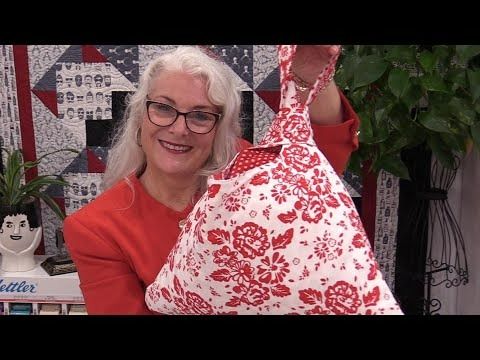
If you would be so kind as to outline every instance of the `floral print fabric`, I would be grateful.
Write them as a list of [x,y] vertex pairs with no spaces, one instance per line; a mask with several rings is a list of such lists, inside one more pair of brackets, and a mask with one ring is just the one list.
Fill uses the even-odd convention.
[[148,308],[163,314],[398,314],[402,313],[380,272],[354,204],[340,179],[313,141],[307,106],[331,78],[336,59],[332,60],[319,76],[304,105],[300,103],[289,69],[297,46],[279,46],[282,97],[280,109],[262,142],[257,146],[240,152],[226,169],[208,179],[208,190],[195,206],[165,264],[152,284],[148,286],[145,298]]

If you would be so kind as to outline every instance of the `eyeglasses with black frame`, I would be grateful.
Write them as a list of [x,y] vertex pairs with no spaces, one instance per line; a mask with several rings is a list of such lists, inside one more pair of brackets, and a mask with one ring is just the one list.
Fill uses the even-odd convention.
[[150,100],[147,100],[146,103],[148,119],[153,124],[160,127],[167,127],[173,124],[181,114],[185,117],[185,122],[188,129],[192,132],[198,134],[206,134],[212,131],[216,123],[221,118],[222,114],[208,112],[196,110],[188,112],[181,112],[170,105]]

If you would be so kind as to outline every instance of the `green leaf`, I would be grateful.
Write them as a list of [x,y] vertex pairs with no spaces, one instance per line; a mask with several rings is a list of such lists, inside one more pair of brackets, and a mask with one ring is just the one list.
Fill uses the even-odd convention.
[[5,204],[11,204],[12,199],[17,195],[18,189],[21,183],[21,179],[20,172],[22,161],[22,155],[21,150],[17,149],[12,151],[7,159],[4,175],[5,181]]
[[361,105],[364,103],[368,91],[367,87],[361,87],[363,88],[359,88],[351,92],[349,97],[355,107],[361,107],[359,106],[365,107]]
[[437,132],[441,132],[450,133],[449,125],[448,123],[448,119],[445,117],[432,111],[431,111],[421,113],[418,117],[420,123],[427,128],[433,131]]
[[344,72],[345,80],[348,81],[352,79],[354,75],[355,70],[359,62],[360,62],[360,58],[351,53],[346,55],[342,62],[342,68]]
[[472,138],[478,150],[480,151],[480,122],[476,122],[471,128],[471,132]]
[[416,130],[412,119],[411,118],[409,109],[402,103],[396,103],[391,109],[389,116],[389,121],[391,125],[401,133],[402,133],[406,136],[412,135],[411,132]]
[[440,68],[447,67],[449,67],[451,63],[452,58],[455,51],[450,47],[445,45],[436,45],[438,46],[433,46],[433,53],[435,57],[437,60],[437,64],[440,65]]
[[345,74],[345,72],[343,68],[339,67],[337,71],[335,72],[334,79],[335,83],[342,89],[346,90],[349,86],[346,79]]
[[466,149],[466,145],[465,138],[457,135],[444,133],[440,133],[440,136],[443,142],[451,149],[458,152],[465,153]]
[[434,112],[442,114],[448,117],[450,116],[450,112],[451,110],[449,104],[452,98],[453,98],[453,94],[449,93],[441,92],[432,92],[428,94],[428,103],[429,103],[428,107],[434,111]]
[[389,135],[389,130],[390,126],[388,121],[382,121],[382,119],[377,119],[375,116],[372,120],[372,124],[373,138],[371,142],[373,144],[380,143],[388,139]]
[[389,47],[386,54],[385,59],[393,63],[403,63],[414,64],[416,61],[416,48],[409,45],[399,45],[397,46],[393,46]]
[[399,156],[394,156],[388,155],[379,159],[374,166],[374,169],[378,171],[378,170],[383,169],[391,174],[400,178],[410,180],[408,169]]
[[463,64],[467,64],[470,59],[479,54],[480,54],[480,45],[457,45],[456,48],[457,55],[459,59]]
[[64,181],[63,179],[59,179],[55,176],[51,175],[42,175],[44,176],[39,176],[33,179],[26,184],[20,187],[17,196],[12,200],[14,203],[18,203],[22,201],[26,198],[28,198],[33,191],[40,191],[43,187],[52,185],[69,186],[68,182]]
[[437,74],[427,74],[422,76],[421,75],[420,80],[422,85],[426,90],[431,91],[448,92],[448,89],[445,83],[441,77]]
[[455,165],[454,157],[451,151],[448,147],[442,140],[440,137],[435,136],[431,136],[426,140],[436,158],[438,159],[443,166],[449,169],[453,169]]
[[386,115],[387,114],[389,113],[391,106],[387,107],[380,108],[375,110],[375,115],[376,123],[379,124],[384,123],[387,121],[383,119],[385,119]]
[[449,103],[450,113],[458,119],[463,123],[467,125],[471,126],[476,118],[476,113],[472,106],[465,100],[457,97],[453,97]]
[[56,202],[48,195],[47,194],[35,191],[32,191],[31,195],[34,197],[42,199],[52,210],[61,220],[65,220],[65,215]]
[[459,121],[453,121],[455,122],[450,122],[450,126],[451,126],[450,130],[451,134],[461,138],[465,141],[471,137],[470,134],[470,126],[466,125],[463,123]]
[[474,70],[476,71],[468,70],[467,73],[468,78],[470,87],[470,90],[472,95],[473,101],[476,101],[480,96],[480,70]]
[[450,53],[449,49],[447,45],[437,45],[432,47],[433,49],[434,56],[438,58],[442,58],[449,57],[449,53]]
[[419,131],[417,131],[413,137],[409,139],[409,143],[407,147],[408,148],[413,148],[422,144],[424,144],[427,138],[427,130],[424,129],[426,128],[420,127],[419,126]]
[[395,101],[389,100],[387,96],[381,96],[375,104],[374,114],[374,119],[372,122],[372,127],[374,138],[373,143],[377,143],[382,142],[390,137],[389,132],[392,127],[389,114],[391,110],[394,105]]
[[408,87],[409,83],[409,74],[405,71],[397,68],[393,68],[390,72],[388,79],[388,84],[393,94],[399,99],[404,94]]
[[379,79],[384,73],[388,67],[388,63],[383,60],[380,56],[376,55],[367,55],[369,56],[362,57],[355,70],[354,75],[353,87],[356,88],[363,86],[368,85]]
[[392,154],[396,153],[400,151],[408,146],[410,142],[410,138],[407,137],[400,133],[395,133],[397,134],[393,135],[389,141],[385,150],[385,154]]
[[66,152],[80,153],[76,150],[72,149],[63,149],[54,151],[46,154],[34,161],[24,161],[21,149],[17,149],[10,152],[7,149],[1,148],[7,155],[5,162],[4,173],[0,175],[0,203],[6,205],[15,205],[20,204],[30,197],[37,197],[43,199],[60,217],[61,211],[47,194],[41,193],[41,188],[51,185],[61,185],[66,186],[69,184],[62,179],[51,175],[38,176],[22,185],[22,180],[24,176],[24,172],[37,166],[47,156],[60,152]]
[[354,51],[356,56],[359,57],[363,55],[364,50],[366,46],[362,45],[354,45]]
[[423,95],[423,91],[421,86],[416,84],[410,84],[405,91],[404,95],[400,98],[403,102],[408,108],[408,109],[412,109],[419,101],[422,97]]
[[447,81],[451,82],[460,86],[463,88],[467,88],[467,82],[466,73],[465,69],[452,69],[448,72],[447,77],[446,76]]
[[358,115],[360,119],[360,128],[359,141],[363,143],[371,143],[373,140],[373,132],[372,128],[371,119],[365,112],[359,112]]
[[436,59],[434,55],[430,51],[424,50],[426,51],[422,51],[419,57],[419,60],[420,64],[426,73],[431,73],[436,64]]

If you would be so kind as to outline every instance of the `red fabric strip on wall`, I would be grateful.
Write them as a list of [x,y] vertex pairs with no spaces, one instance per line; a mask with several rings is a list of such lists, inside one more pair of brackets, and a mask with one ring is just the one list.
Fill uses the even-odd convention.
[[363,164],[362,169],[362,198],[361,202],[362,206],[361,217],[364,228],[370,242],[372,249],[374,249],[375,233],[376,209],[377,176],[375,173],[368,171],[372,162],[368,161]]
[[[23,155],[25,161],[36,161],[36,152],[34,132],[32,110],[32,105],[28,59],[28,52],[27,45],[14,45],[13,48],[18,102]],[[25,180],[30,181],[38,176],[38,171],[36,166],[25,173]],[[35,252],[35,254],[45,254],[44,239],[42,235],[42,240],[39,246]]]

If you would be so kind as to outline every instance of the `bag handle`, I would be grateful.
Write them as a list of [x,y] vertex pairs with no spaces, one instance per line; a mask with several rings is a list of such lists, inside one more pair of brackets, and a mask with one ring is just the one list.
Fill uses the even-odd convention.
[[338,53],[330,58],[329,62],[319,74],[315,82],[309,92],[307,99],[303,105],[300,100],[295,81],[295,77],[291,70],[293,59],[297,49],[297,45],[278,45],[278,55],[280,75],[280,86],[281,96],[279,110],[263,139],[258,146],[274,146],[287,143],[306,143],[315,144],[313,138],[313,133],[308,112],[308,107],[318,94],[326,88],[332,79],[335,71],[335,67],[338,57]]
[[[286,94],[286,87],[288,82],[292,82],[296,85],[296,76],[294,74],[291,69],[294,57],[297,49],[297,45],[278,45],[278,53],[280,69],[281,88],[282,94]],[[320,92],[326,89],[326,88],[332,80],[335,73],[335,68],[340,52],[332,56],[331,56],[327,64],[318,75],[315,82],[311,87],[306,101],[304,105],[307,108]],[[294,87],[294,92],[298,99],[298,91],[297,86]]]

